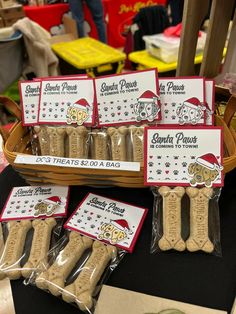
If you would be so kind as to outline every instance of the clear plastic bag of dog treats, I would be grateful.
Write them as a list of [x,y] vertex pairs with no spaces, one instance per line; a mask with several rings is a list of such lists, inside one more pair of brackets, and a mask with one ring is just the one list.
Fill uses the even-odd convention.
[[159,187],[153,187],[152,190],[154,196],[153,219],[151,253],[171,250],[175,250],[181,252],[186,250],[190,252],[195,252],[199,251],[218,256],[221,256],[220,233],[219,207],[218,203],[221,191],[221,188],[197,187],[174,187],[163,186]]
[[89,144],[90,139],[89,135],[90,129],[84,126],[71,126],[67,125],[63,126],[43,125],[38,126],[34,126],[31,137],[32,139],[31,144],[33,153],[37,155],[50,156],[62,157],[75,158],[88,158],[88,155],[90,143]]
[[90,152],[89,156],[91,159],[100,160],[109,160],[111,159],[109,145],[109,137],[105,128],[92,128],[90,132]]
[[[107,148],[103,150],[103,158],[108,156],[110,160],[119,161],[126,161],[143,162],[144,135],[144,129],[146,125],[141,125],[137,126],[133,125],[128,126],[120,126],[104,128],[99,132],[104,136],[101,138],[102,144]],[[95,134],[92,134],[92,152],[96,151],[96,147],[98,143],[99,139],[96,139],[97,135],[94,131]]]
[[33,284],[51,294],[64,300],[64,301],[76,306],[81,310],[89,313],[93,312],[100,289],[111,273],[119,263],[125,254],[125,251],[104,243],[79,234],[77,231],[69,231],[67,230],[65,234],[51,250],[48,254],[48,262],[42,261],[37,269],[32,273],[30,278],[24,281],[25,284]]
[[142,124],[144,125],[130,125],[128,129],[129,129],[128,143],[128,147],[130,147],[130,159],[131,161],[143,163],[144,159],[144,133],[145,127],[149,126],[146,124]]
[[131,161],[130,156],[130,147],[128,141],[129,132],[128,127],[124,126],[120,126],[118,127],[110,127],[96,128],[92,129],[90,134],[91,138],[90,157],[92,159],[103,160],[126,161]]
[[2,241],[0,241],[0,280],[6,277],[12,280],[18,279],[21,277],[29,278],[31,274],[38,266],[39,262],[43,259],[47,260],[47,254],[51,247],[53,247],[58,240],[62,229],[63,222],[62,218],[47,217],[42,219],[40,218],[33,219],[11,220],[2,223]]

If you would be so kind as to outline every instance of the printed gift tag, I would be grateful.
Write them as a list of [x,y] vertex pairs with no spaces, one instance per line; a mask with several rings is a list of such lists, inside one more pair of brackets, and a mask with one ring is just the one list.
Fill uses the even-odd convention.
[[152,121],[161,119],[160,102],[158,81],[158,77],[156,69],[149,70],[132,73],[129,73],[99,78],[95,79],[95,84],[99,121],[99,126],[112,126],[120,124],[130,124],[145,121],[151,122]]
[[33,125],[37,123],[38,119],[39,104],[40,88],[40,82],[25,81],[23,82],[19,82],[20,97],[21,101],[22,109],[22,125],[27,126]]
[[[25,126],[35,125],[38,121],[39,107],[40,94],[41,82],[43,78],[34,78],[33,81],[19,81],[19,89],[22,108],[22,125]],[[45,78],[43,79],[65,80],[74,78],[75,79],[87,78],[87,75],[76,75],[72,76],[61,76],[55,77]]]
[[41,82],[40,102],[39,123],[42,124],[66,124],[89,125],[94,124],[94,87],[92,79],[77,79],[55,80],[48,80],[46,79]]
[[115,200],[94,194],[89,193],[81,203],[66,223],[64,228],[77,231],[92,238],[97,239],[124,249],[130,252],[132,252],[146,215],[147,213],[147,209],[135,206]]
[[69,187],[61,186],[26,186],[22,187],[17,187],[13,188],[10,194],[2,212],[0,219],[0,221],[16,220],[20,219],[39,218],[45,218],[51,216],[55,217],[59,217],[66,216],[67,212]]
[[218,127],[188,127],[181,129],[178,127],[151,127],[145,129],[145,167],[144,172],[146,185],[159,185],[190,186],[205,185],[206,187],[217,186],[223,186],[223,175],[222,171],[223,157],[223,141],[222,128]]
[[203,78],[195,77],[184,78],[163,78],[159,79],[160,89],[160,100],[162,105],[161,109],[162,119],[159,124],[182,125],[204,125],[206,120],[205,89],[205,82]]

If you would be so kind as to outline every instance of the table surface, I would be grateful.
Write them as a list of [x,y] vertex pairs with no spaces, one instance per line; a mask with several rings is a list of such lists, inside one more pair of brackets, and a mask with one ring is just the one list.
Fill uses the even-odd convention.
[[[70,214],[88,192],[92,192],[131,203],[138,206],[147,207],[149,211],[135,248],[133,254],[127,254],[109,278],[107,284],[113,286],[162,297],[217,309],[230,311],[236,294],[236,247],[235,243],[236,237],[236,195],[235,191],[236,175],[236,170],[226,175],[225,186],[221,191],[220,204],[222,257],[211,256],[203,253],[173,252],[150,254],[153,196],[149,189],[101,188],[82,187],[78,186],[71,188],[69,208]],[[83,313],[76,308],[51,295],[32,286],[24,286],[21,280],[11,281],[15,306],[17,314],[49,314],[53,313],[62,314],[68,313],[73,314]],[[27,185],[23,179],[9,166],[0,174],[0,208],[2,208],[12,187]]]
[[[170,63],[166,63],[150,55],[147,50],[141,50],[143,51],[139,51],[131,52],[128,57],[130,61],[131,61],[138,64],[140,70],[147,68],[157,68],[159,73],[162,73],[175,70],[177,69],[177,61],[175,62]],[[194,63],[195,65],[201,63],[203,59],[203,55],[204,54],[200,53],[195,56]],[[223,58],[226,54],[227,49],[225,48],[223,52]]]

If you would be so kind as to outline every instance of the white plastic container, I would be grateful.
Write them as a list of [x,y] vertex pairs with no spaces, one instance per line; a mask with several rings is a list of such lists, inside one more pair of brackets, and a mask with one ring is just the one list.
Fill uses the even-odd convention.
[[[143,36],[143,40],[144,40],[146,45],[146,49],[152,56],[157,58],[161,60],[166,63],[168,63],[177,62],[178,58],[178,54],[180,43],[180,38],[178,37],[173,36],[167,37],[162,33],[160,34],[148,36]],[[206,37],[206,33],[202,32],[201,33],[201,37],[199,37],[196,51],[196,55],[202,52],[204,48]]]

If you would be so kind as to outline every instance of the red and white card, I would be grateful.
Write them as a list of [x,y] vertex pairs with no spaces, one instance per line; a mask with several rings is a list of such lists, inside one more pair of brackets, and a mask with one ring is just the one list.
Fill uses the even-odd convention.
[[215,84],[214,80],[206,79],[205,80],[205,87],[206,105],[206,125],[214,125],[214,119],[215,101]]
[[43,79],[41,82],[40,99],[39,124],[59,124],[64,125],[68,124],[83,125],[89,126],[93,124],[95,119],[94,96],[94,87],[92,79],[70,79],[56,79],[52,80],[48,79]]
[[40,84],[42,84],[38,81],[20,81],[19,84],[20,97],[22,110],[22,125],[24,126],[28,126],[37,124],[38,118],[39,105],[40,89]]
[[64,228],[77,231],[82,234],[101,241],[111,244],[128,251],[128,252],[132,252],[147,213],[147,209],[129,204],[95,194],[89,193],[75,211],[65,224]]
[[29,126],[37,124],[38,120],[39,110],[40,92],[41,88],[41,80],[43,79],[47,79],[51,80],[52,79],[56,80],[79,79],[87,78],[87,75],[75,75],[73,76],[59,76],[44,78],[36,78],[32,80],[34,81],[19,81],[19,92],[21,101],[22,111],[22,125],[25,126]]
[[160,78],[159,80],[161,108],[162,119],[159,124],[172,125],[204,125],[206,121],[205,91],[205,82],[204,78],[200,77],[184,77],[178,78],[173,77],[169,78]]
[[67,215],[68,200],[69,194],[69,187],[65,186],[25,186],[21,187],[17,187],[13,188],[7,200],[0,217],[0,221],[18,220],[25,219],[43,218],[52,217],[63,217]]
[[158,75],[156,69],[152,69],[148,70],[135,72],[96,78],[95,81],[95,89],[98,111],[98,120],[99,126],[111,126],[123,124],[131,124],[135,123],[156,121],[161,119],[160,100],[159,94]]
[[201,186],[212,187],[223,186],[223,136],[221,127],[189,127],[181,128],[177,126],[167,127],[160,127],[150,127],[145,129],[144,150],[144,176],[146,185],[192,186]]

